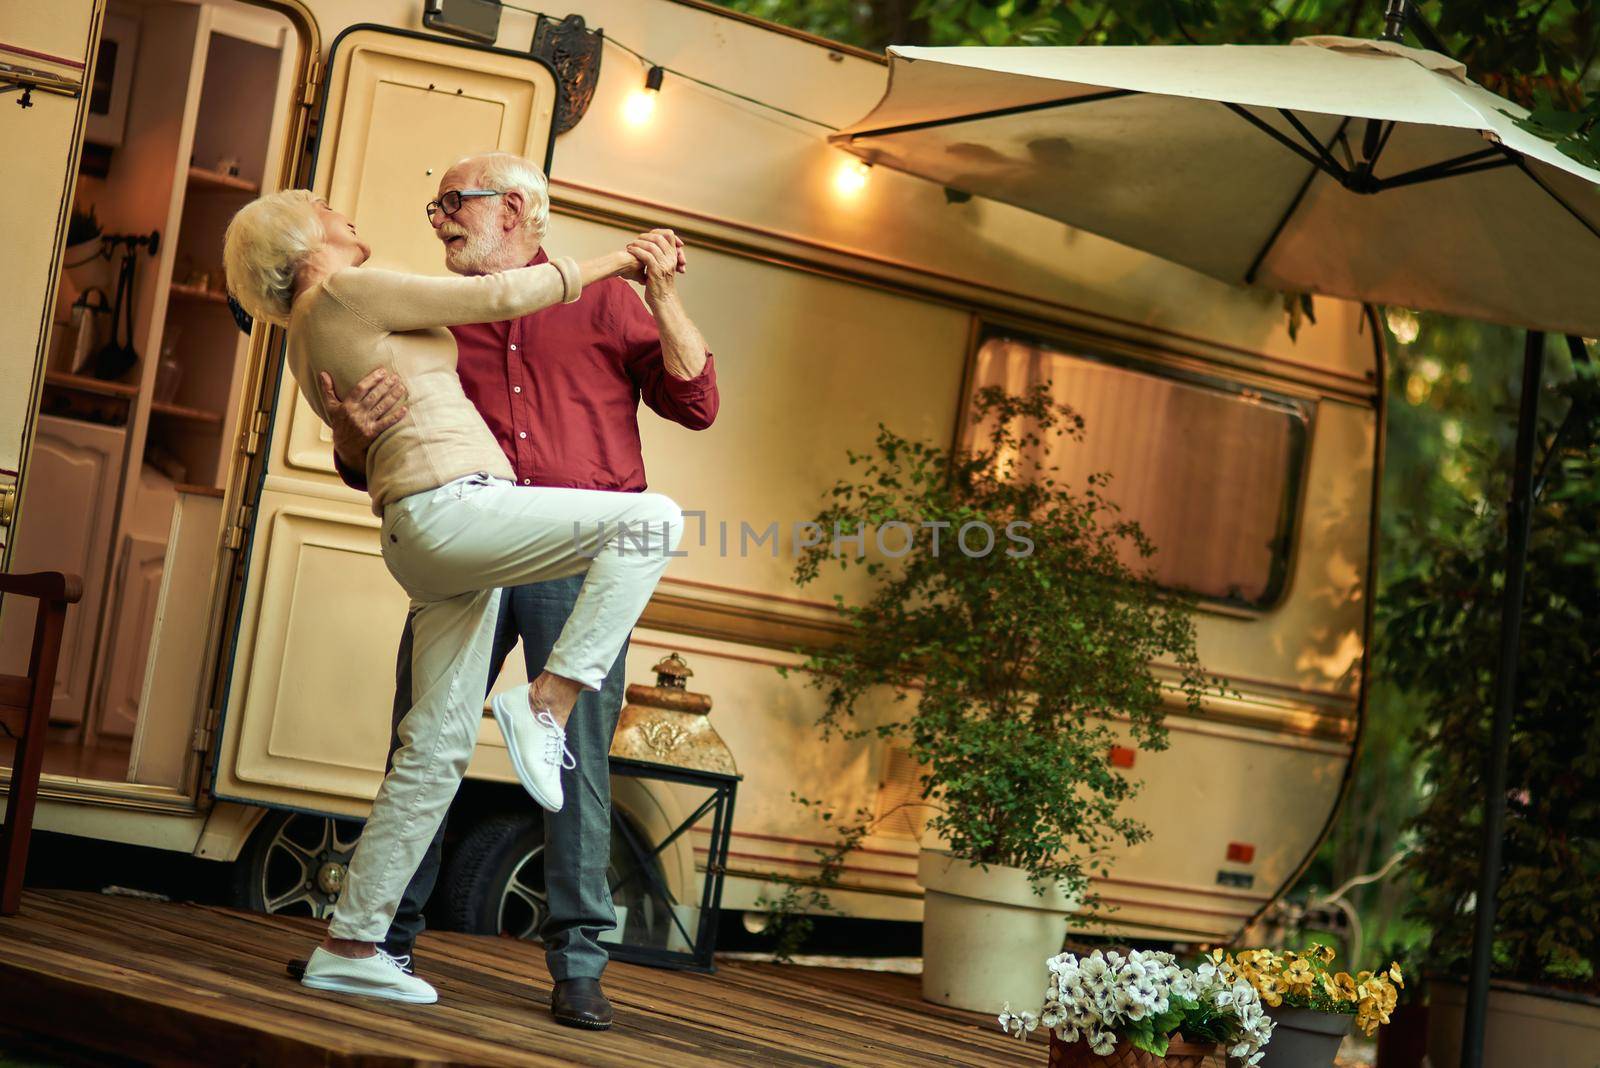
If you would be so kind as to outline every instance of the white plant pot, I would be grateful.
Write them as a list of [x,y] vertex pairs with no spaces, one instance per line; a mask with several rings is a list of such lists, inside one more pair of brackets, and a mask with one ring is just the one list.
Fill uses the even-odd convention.
[[[1600,1044],[1600,999],[1516,983],[1496,981],[1491,984],[1485,1030],[1484,1062],[1485,1066],[1521,1066],[1525,1068],[1563,1068],[1595,1064]],[[1458,1065],[1467,991],[1465,984],[1433,979],[1429,988],[1429,1059],[1436,1068]]]
[[1013,1010],[1039,1011],[1047,983],[1046,960],[1060,952],[1065,939],[1069,916],[1080,904],[1051,884],[1042,896],[1034,892],[1035,883],[1020,869],[990,866],[987,871],[940,851],[921,851],[918,877],[924,891],[922,996],[933,1003],[997,1014],[1008,1002]]

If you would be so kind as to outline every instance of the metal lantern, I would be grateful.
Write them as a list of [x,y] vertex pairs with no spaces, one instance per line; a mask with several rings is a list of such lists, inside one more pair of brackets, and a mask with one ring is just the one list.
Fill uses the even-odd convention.
[[656,686],[628,685],[626,692],[627,704],[623,707],[610,752],[613,757],[738,776],[733,754],[708,720],[712,702],[709,695],[688,691],[686,682],[694,673],[675,651],[652,667],[657,679]]
[[[650,918],[619,915],[617,939],[608,946],[612,959],[708,972],[714,970],[713,959],[739,774],[731,751],[708,721],[712,698],[686,689],[693,670],[674,652],[655,665],[656,685],[629,685],[610,753],[611,775],[654,780],[694,790],[702,798],[691,814],[654,845],[649,845],[615,812],[612,819],[632,863],[619,866],[628,873],[612,888],[613,896],[635,879],[643,882],[644,895],[632,908],[649,911]],[[711,823],[699,904],[678,902],[663,879],[658,857],[684,835],[707,818]]]

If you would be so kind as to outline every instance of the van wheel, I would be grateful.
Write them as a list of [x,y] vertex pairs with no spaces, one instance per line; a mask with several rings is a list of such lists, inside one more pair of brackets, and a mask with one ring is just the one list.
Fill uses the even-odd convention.
[[297,812],[278,812],[267,815],[233,867],[233,899],[235,906],[259,912],[328,918],[344,884],[350,859],[360,835],[363,822]]
[[[481,820],[465,834],[449,858],[442,881],[443,915],[447,929],[479,934],[494,934],[534,941],[549,912],[544,870],[545,839],[543,818],[540,813],[500,813]],[[614,812],[609,880],[619,912],[626,907],[628,942],[667,937],[661,909],[653,908],[641,877],[629,878],[637,870],[615,824],[623,816]]]

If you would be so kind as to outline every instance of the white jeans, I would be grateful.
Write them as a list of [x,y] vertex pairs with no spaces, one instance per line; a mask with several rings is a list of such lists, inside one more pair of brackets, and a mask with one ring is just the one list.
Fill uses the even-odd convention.
[[386,505],[380,533],[387,568],[411,597],[413,705],[397,727],[400,740],[355,852],[329,928],[331,937],[376,942],[384,938],[403,893],[456,792],[477,741],[500,589],[587,572],[578,599],[546,664],[547,671],[598,690],[683,535],[680,508],[665,495],[519,486],[503,479],[475,474]]

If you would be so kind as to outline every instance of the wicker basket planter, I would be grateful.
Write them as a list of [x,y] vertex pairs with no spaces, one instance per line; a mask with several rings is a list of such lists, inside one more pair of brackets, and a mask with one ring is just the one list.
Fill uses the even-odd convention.
[[1201,1068],[1217,1048],[1215,1043],[1191,1043],[1178,1038],[1171,1040],[1166,1056],[1158,1056],[1121,1041],[1111,1054],[1095,1054],[1086,1042],[1065,1043],[1051,1033],[1049,1049],[1049,1068]]

